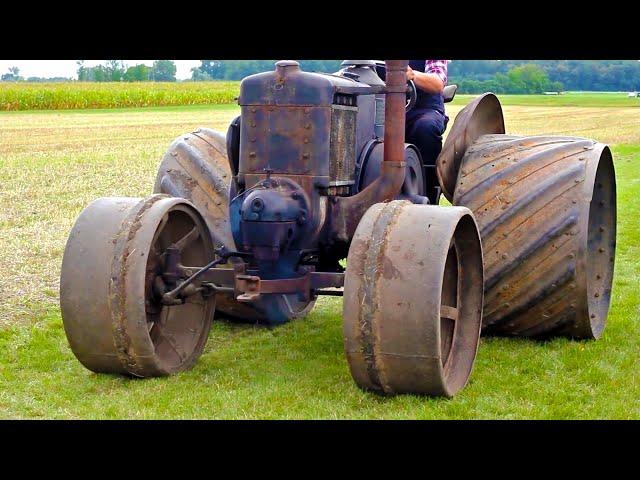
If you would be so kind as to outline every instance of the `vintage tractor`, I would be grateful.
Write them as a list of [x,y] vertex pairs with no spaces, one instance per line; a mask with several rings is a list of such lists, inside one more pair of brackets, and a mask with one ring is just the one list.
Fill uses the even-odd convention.
[[[359,387],[388,394],[405,393],[452,396],[467,383],[474,362],[482,326],[487,333],[541,337],[561,335],[577,338],[597,338],[602,333],[610,302],[615,244],[616,214],[615,179],[611,153],[606,146],[584,138],[505,135],[502,110],[494,94],[477,97],[458,114],[435,168],[424,165],[417,148],[404,142],[406,109],[411,107],[414,86],[406,80],[406,61],[345,61],[337,75],[303,72],[296,61],[279,61],[273,71],[245,77],[240,88],[241,115],[232,122],[226,135],[202,128],[176,139],[161,162],[153,194],[146,198],[100,198],[85,208],[75,223],[65,249],[61,275],[61,306],[65,330],[74,354],[89,370],[144,377],[170,375],[192,366],[202,352],[214,315],[276,325],[309,313],[319,295],[343,296],[344,346],[352,376]],[[440,190],[454,206],[431,205],[428,198],[439,198]],[[438,192],[426,190],[437,183]]]

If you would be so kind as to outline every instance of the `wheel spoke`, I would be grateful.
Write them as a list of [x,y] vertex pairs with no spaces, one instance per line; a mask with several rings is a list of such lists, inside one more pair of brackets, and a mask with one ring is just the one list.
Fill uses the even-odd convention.
[[446,305],[441,305],[440,310],[440,316],[443,318],[449,319],[455,322],[456,321],[458,320],[458,308]]
[[189,245],[200,237],[200,233],[196,225],[195,227],[187,234],[179,240],[173,244],[181,251],[187,246]]
[[[186,354],[175,341],[172,335],[164,331],[163,327],[166,323],[169,313],[169,307],[164,307],[162,316],[164,317],[161,321],[155,322],[155,330],[159,336],[163,338],[175,353],[177,354],[181,361],[183,361],[187,358]],[[167,314],[164,314],[165,310]]]

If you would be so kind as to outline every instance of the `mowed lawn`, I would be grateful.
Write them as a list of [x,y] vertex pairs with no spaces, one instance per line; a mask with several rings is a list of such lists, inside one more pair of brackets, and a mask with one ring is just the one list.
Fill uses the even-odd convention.
[[[236,105],[81,111],[0,112],[0,271],[0,418],[304,418],[442,419],[453,418],[640,418],[640,217],[636,199],[640,198],[640,108],[589,102],[590,107],[569,106],[549,100],[562,97],[538,97],[545,105],[536,105],[535,98],[521,101],[528,104],[504,106],[508,134],[558,134],[590,137],[613,145],[618,187],[618,244],[613,299],[608,325],[601,340],[580,342],[561,339],[544,342],[483,337],[469,385],[452,400],[404,396],[386,398],[360,391],[352,381],[343,352],[341,299],[322,298],[308,318],[275,328],[215,322],[203,356],[192,370],[170,378],[138,380],[90,373],[73,357],[64,334],[58,302],[58,276],[66,238],[80,210],[98,196],[145,196],[150,193],[161,157],[174,137],[203,125],[222,130],[239,111]],[[448,109],[451,119],[469,97],[463,97]]]

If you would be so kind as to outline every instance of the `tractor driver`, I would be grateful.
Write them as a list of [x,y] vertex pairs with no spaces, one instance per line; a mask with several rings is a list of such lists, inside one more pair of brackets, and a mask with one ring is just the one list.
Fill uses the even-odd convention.
[[426,171],[427,177],[427,195],[432,205],[437,202],[438,183],[435,170],[435,162],[442,149],[442,136],[445,131],[449,118],[445,113],[443,92],[447,82],[447,60],[410,60],[407,70],[407,80],[411,80],[415,83],[417,92],[417,100],[414,107],[406,114],[406,129],[405,134],[406,142],[413,144],[419,149],[424,164],[428,166]]

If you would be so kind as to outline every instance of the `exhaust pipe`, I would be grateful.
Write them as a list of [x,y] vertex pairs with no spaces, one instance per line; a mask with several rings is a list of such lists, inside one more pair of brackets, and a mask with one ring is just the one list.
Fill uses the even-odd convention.
[[384,154],[380,176],[363,190],[354,196],[348,197],[334,197],[335,201],[332,211],[332,227],[338,239],[347,242],[352,238],[357,226],[365,212],[374,204],[389,201],[396,197],[400,193],[405,177],[404,145],[405,137],[405,112],[407,85],[406,75],[408,60],[385,60],[386,67]]

